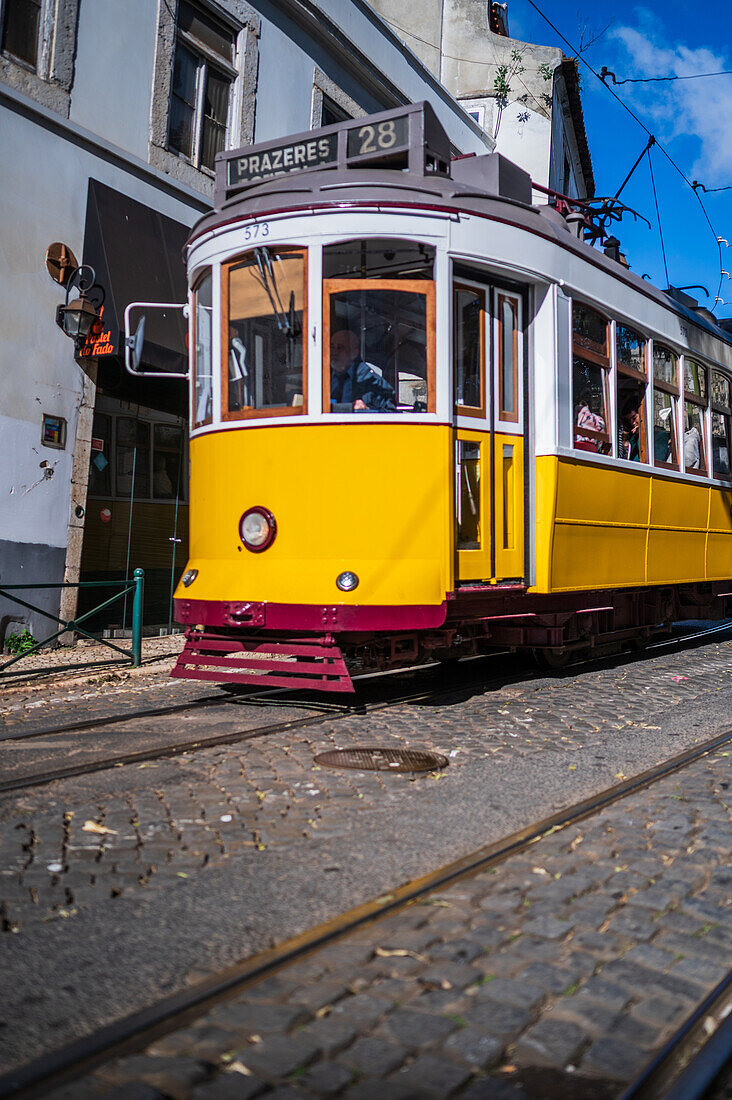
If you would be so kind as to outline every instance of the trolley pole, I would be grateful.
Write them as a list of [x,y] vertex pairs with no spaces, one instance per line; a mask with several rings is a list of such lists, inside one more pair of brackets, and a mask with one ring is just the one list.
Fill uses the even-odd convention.
[[142,625],[144,581],[144,572],[142,568],[135,568],[134,573],[134,592],[132,614],[132,641],[133,667],[140,667],[141,661]]

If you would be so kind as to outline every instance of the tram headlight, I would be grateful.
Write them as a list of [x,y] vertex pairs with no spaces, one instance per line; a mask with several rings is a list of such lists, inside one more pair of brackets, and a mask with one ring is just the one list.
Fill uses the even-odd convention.
[[183,586],[187,588],[194,582],[198,575],[198,569],[188,569],[184,574],[182,578],[182,582]]
[[274,517],[269,510],[260,506],[256,506],[247,510],[241,517],[239,524],[240,539],[247,549],[255,553],[261,552],[269,547],[273,542],[277,532],[277,525]]
[[359,583],[359,579],[358,575],[351,571],[345,571],[338,575],[336,579],[336,584],[339,589],[344,592],[349,592],[355,590]]

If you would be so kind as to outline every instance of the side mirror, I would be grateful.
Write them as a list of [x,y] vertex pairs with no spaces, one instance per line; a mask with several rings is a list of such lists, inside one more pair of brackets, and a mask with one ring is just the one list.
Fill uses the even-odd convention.
[[136,377],[173,379],[174,378],[189,379],[189,372],[145,371],[138,370],[141,359],[145,333],[145,316],[144,313],[133,335],[131,331],[131,310],[136,309],[142,309],[179,310],[186,319],[189,314],[189,306],[185,303],[167,303],[133,302],[126,307],[124,317],[125,338],[124,342],[125,358],[125,367],[128,372]]
[[130,350],[130,365],[133,371],[137,371],[141,360],[146,318],[143,313],[137,328],[133,336],[125,337],[125,346]]

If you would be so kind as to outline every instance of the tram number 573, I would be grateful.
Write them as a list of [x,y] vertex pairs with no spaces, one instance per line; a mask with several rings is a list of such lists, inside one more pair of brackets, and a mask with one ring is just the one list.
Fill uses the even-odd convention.
[[375,125],[365,125],[357,129],[350,130],[348,134],[348,156],[361,156],[371,154],[407,144],[408,140],[408,121],[407,117],[403,117],[384,121]]

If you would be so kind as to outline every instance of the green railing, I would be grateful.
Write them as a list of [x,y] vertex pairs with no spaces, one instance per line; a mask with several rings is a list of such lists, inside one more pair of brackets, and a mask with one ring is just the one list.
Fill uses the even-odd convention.
[[[72,583],[7,585],[0,585],[0,597],[4,597],[59,624],[62,628],[54,634],[33,645],[0,666],[0,674],[12,665],[58,639],[62,634],[72,631],[105,645],[131,659],[133,667],[139,667],[141,663],[142,619],[144,580],[144,570],[136,568],[132,580],[116,581],[92,581]],[[82,589],[121,586],[121,591],[74,620],[66,621],[11,593],[19,591],[33,591],[70,588]],[[131,649],[127,650],[85,629],[81,625],[93,615],[109,607],[117,601],[124,599],[126,606],[127,596],[133,592]]]

